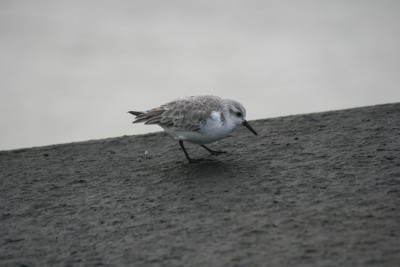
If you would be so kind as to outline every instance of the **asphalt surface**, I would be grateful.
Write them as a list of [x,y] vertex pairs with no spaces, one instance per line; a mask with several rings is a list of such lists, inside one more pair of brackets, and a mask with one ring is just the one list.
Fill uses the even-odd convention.
[[[188,163],[177,142],[165,133],[158,133],[0,152],[0,266],[249,266],[400,266],[400,103],[345,110],[252,121],[250,125],[260,134],[256,137],[244,127],[240,127],[229,137],[209,147],[229,152],[215,157],[200,147],[188,144],[187,149],[192,158],[204,158],[209,160],[193,164]],[[127,124],[133,118],[127,116]]]

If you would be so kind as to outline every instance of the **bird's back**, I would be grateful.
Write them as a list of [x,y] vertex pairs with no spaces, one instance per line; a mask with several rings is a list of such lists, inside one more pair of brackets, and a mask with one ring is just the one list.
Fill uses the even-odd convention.
[[137,116],[134,123],[144,122],[146,124],[157,124],[164,128],[173,128],[192,131],[199,130],[206,122],[213,110],[223,110],[223,99],[219,97],[205,95],[207,96],[193,96],[175,100],[156,108],[143,112],[139,112],[131,111],[130,113]]

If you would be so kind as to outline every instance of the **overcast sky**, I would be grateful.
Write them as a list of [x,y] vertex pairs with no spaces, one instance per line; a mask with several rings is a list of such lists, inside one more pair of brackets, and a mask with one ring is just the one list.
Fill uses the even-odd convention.
[[396,102],[400,102],[400,1],[337,0],[333,1],[247,1],[151,1],[147,0],[123,1],[54,1],[26,1],[2,0],[0,4],[0,150],[46,145],[145,133],[162,130],[158,126],[132,125],[133,117],[126,111],[149,109],[179,97],[191,95],[212,94],[236,99],[246,107],[248,120]]

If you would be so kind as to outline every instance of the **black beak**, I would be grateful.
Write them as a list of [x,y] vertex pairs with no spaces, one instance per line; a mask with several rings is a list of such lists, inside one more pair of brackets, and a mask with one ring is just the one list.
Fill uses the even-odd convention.
[[254,129],[249,125],[247,121],[243,121],[243,123],[242,124],[246,127],[253,133],[256,135],[258,135]]

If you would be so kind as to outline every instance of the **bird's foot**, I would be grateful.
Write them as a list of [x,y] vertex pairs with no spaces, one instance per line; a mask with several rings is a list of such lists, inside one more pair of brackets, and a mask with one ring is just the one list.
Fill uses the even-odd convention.
[[225,151],[219,151],[213,150],[209,148],[204,145],[201,145],[201,146],[211,153],[213,155],[219,155],[224,153],[228,153]]

